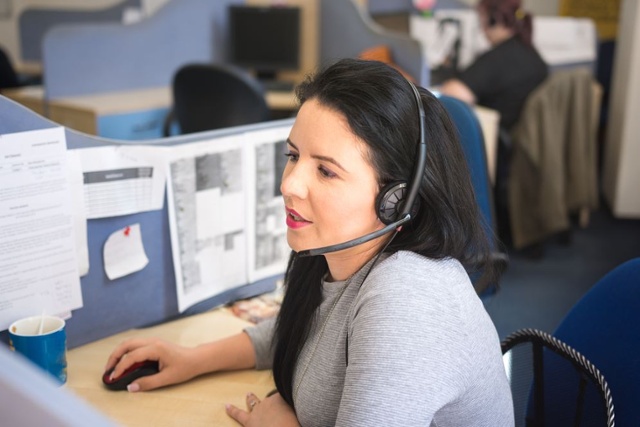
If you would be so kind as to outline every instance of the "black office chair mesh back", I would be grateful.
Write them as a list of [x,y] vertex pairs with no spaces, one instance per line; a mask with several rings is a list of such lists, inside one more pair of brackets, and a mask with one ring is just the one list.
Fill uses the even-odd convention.
[[604,377],[594,365],[576,350],[547,333],[534,329],[522,329],[512,334],[502,342],[502,352],[506,356],[505,363],[510,381],[514,403],[516,427],[569,427],[573,426],[590,427],[615,427],[614,407],[611,392]]
[[233,66],[216,64],[188,64],[179,69],[173,79],[174,114],[182,133],[190,133],[254,123],[270,120],[270,111],[266,102],[264,92],[257,80],[247,73]]

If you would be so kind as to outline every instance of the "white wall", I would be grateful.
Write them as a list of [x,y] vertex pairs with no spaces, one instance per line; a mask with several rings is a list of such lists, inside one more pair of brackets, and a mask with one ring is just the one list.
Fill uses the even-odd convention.
[[640,92],[640,33],[640,27],[635,24],[640,21],[640,3],[636,0],[623,0],[620,13],[621,18],[614,61],[604,160],[603,179],[603,193],[615,217],[640,218],[640,168],[637,164],[640,160]]

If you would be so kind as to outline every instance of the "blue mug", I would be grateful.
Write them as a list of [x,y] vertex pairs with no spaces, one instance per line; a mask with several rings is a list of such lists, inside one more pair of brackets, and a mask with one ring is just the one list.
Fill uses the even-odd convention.
[[10,348],[19,353],[50,374],[62,385],[67,381],[66,339],[65,321],[59,317],[51,316],[35,316],[16,321],[9,328]]

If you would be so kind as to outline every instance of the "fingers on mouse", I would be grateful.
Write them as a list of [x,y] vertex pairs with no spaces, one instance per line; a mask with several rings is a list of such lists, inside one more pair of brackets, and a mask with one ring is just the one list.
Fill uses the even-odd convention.
[[112,378],[111,374],[114,368],[107,370],[102,377],[102,381],[107,389],[115,391],[127,390],[128,385],[137,379],[144,376],[153,375],[159,372],[159,365],[157,361],[151,361],[147,360],[133,364],[127,369],[120,376]]

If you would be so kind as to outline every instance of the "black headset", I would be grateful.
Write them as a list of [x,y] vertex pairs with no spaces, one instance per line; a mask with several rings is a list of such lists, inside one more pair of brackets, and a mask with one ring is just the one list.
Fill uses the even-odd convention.
[[314,249],[305,250],[298,252],[298,256],[314,256],[346,249],[365,243],[395,230],[400,226],[410,221],[417,212],[419,203],[417,198],[420,186],[426,167],[427,154],[425,124],[426,117],[420,94],[415,85],[407,80],[412,89],[417,105],[419,113],[419,135],[418,154],[411,184],[407,187],[407,182],[401,181],[396,181],[387,185],[381,190],[376,198],[376,210],[378,218],[387,226],[379,230],[345,242]]

